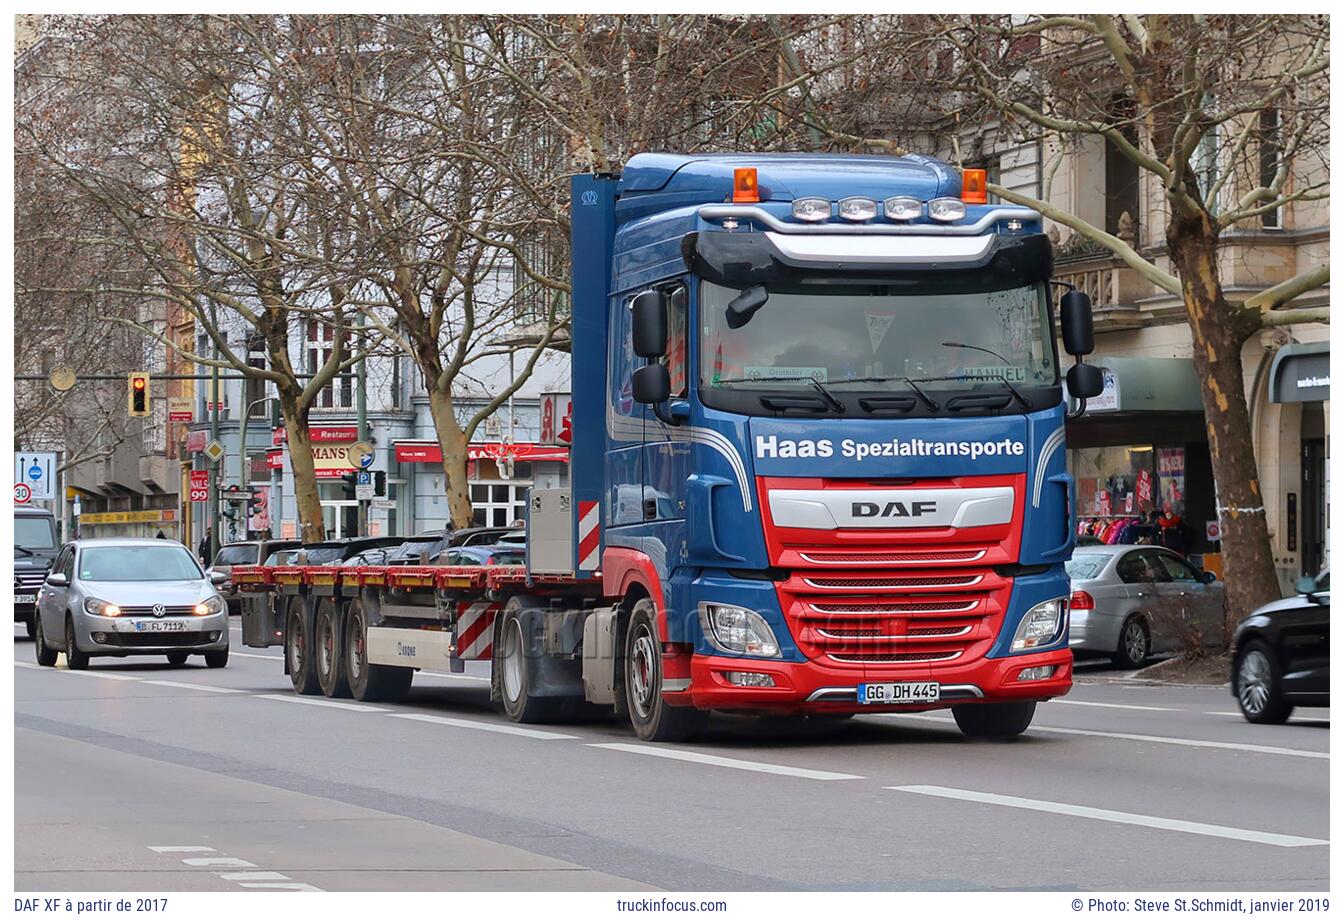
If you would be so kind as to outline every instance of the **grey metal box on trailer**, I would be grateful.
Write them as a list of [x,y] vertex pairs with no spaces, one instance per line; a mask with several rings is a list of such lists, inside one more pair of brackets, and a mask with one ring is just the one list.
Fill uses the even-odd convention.
[[574,514],[570,489],[566,488],[534,489],[529,491],[526,555],[528,569],[530,573],[571,575],[574,571]]

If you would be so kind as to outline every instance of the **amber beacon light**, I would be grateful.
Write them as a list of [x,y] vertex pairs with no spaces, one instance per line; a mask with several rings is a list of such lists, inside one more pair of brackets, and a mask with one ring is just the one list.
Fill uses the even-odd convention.
[[760,201],[757,179],[757,169],[753,167],[734,168],[733,203],[755,203]]
[[985,169],[965,169],[963,173],[962,191],[961,198],[966,204],[987,204],[987,174]]

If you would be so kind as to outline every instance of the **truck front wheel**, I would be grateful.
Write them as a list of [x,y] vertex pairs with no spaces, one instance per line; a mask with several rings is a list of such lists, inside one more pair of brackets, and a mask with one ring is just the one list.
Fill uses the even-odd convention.
[[634,731],[642,741],[667,742],[686,740],[703,730],[708,721],[708,712],[690,707],[671,706],[662,698],[662,644],[658,634],[655,607],[651,600],[644,598],[635,603],[625,635],[623,661],[623,679],[627,708]]
[[961,705],[952,707],[953,718],[965,736],[972,738],[1006,739],[1020,735],[1027,730],[1033,718],[1036,705],[1035,701]]
[[360,601],[355,600],[350,603],[345,620],[344,640],[342,646],[345,674],[352,696],[362,702],[398,702],[404,699],[409,692],[414,673],[413,669],[393,666],[370,664],[367,653],[367,616]]

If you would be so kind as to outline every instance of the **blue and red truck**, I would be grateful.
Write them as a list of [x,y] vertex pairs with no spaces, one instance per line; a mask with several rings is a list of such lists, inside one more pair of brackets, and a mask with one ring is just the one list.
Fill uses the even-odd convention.
[[[712,710],[828,716],[949,708],[968,736],[1007,736],[1027,729],[1037,704],[1071,689],[1066,562],[1074,546],[1073,485],[1064,460],[1065,390],[1082,402],[1100,391],[1100,372],[1080,360],[1093,349],[1090,304],[1079,291],[1052,297],[1051,248],[1035,210],[987,201],[984,174],[920,156],[642,154],[618,175],[584,175],[572,179],[572,441],[569,486],[530,494],[525,566],[287,567],[234,569],[234,581],[251,594],[243,615],[246,644],[286,646],[286,669],[297,691],[390,700],[405,696],[415,670],[461,671],[466,660],[490,660],[492,693],[509,719],[526,722],[564,718],[593,705],[624,713],[644,741],[682,740],[698,731]],[[1076,363],[1062,374],[1057,337]]]

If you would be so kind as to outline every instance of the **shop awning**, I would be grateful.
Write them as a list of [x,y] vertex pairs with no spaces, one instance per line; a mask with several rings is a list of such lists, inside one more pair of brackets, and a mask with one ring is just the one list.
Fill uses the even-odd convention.
[[[501,442],[473,442],[468,445],[468,459],[474,460],[487,459],[500,459],[506,456],[515,461],[537,462],[542,461],[568,462],[569,448],[525,442],[516,442],[506,446]],[[394,443],[395,456],[399,462],[414,463],[442,463],[442,451],[437,441],[423,440],[403,440]]]
[[1280,348],[1273,359],[1270,376],[1270,401],[1277,403],[1316,402],[1328,401],[1330,380],[1329,342],[1293,343]]
[[1173,358],[1115,357],[1097,355],[1087,359],[1089,363],[1101,368],[1105,388],[1101,395],[1087,401],[1087,415],[1124,412],[1203,412],[1199,382],[1192,360]]

